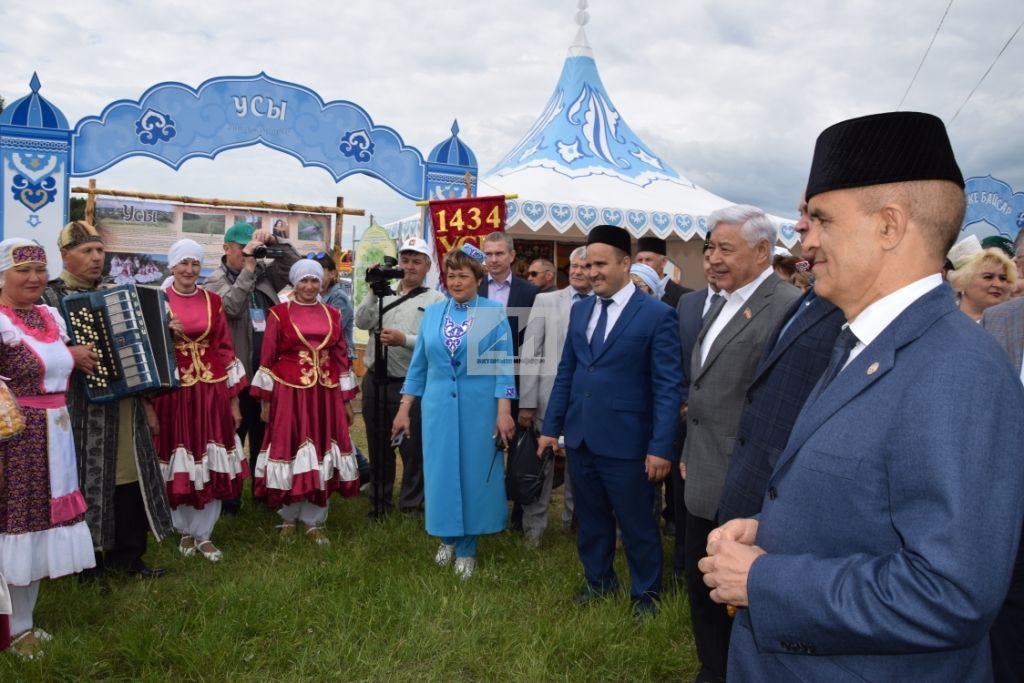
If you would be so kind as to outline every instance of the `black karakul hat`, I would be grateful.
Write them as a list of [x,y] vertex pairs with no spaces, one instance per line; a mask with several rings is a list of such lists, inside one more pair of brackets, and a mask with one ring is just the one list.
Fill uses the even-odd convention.
[[598,225],[591,229],[587,238],[587,245],[598,243],[608,244],[619,249],[628,255],[631,254],[631,239],[629,233],[624,229],[620,227],[609,225]]
[[827,191],[918,180],[949,180],[964,188],[964,179],[958,166],[943,122],[934,115],[916,112],[889,112],[852,119],[838,123],[824,130],[817,139],[806,189],[806,199]]
[[651,252],[663,256],[667,255],[667,246],[665,240],[657,237],[642,237],[637,240],[637,252]]

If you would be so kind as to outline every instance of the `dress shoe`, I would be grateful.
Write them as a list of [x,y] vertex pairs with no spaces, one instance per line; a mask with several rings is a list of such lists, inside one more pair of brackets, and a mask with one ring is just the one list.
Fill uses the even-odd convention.
[[717,675],[705,667],[702,667],[695,678],[693,683],[724,683],[725,678]]
[[648,598],[636,599],[632,600],[632,615],[639,624],[656,615],[658,608],[657,601]]
[[454,570],[456,575],[464,581],[471,577],[475,570],[475,557],[458,557],[455,559]]
[[125,572],[130,576],[136,576],[145,579],[157,579],[162,577],[169,571],[165,568],[161,567],[149,567],[140,561],[137,565],[131,566]]
[[443,567],[451,563],[454,556],[455,550],[454,544],[447,544],[441,543],[436,552],[434,560],[437,565]]
[[573,601],[577,606],[584,606],[606,598],[618,590],[614,588],[599,589],[587,584],[574,596]]

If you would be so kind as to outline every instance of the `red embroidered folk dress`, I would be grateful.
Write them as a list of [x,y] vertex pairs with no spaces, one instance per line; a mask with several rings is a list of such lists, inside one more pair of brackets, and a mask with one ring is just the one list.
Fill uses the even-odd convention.
[[56,310],[48,306],[37,306],[23,311],[0,306],[0,371],[17,400],[24,415],[26,426],[20,434],[0,443],[0,464],[3,468],[3,482],[0,488],[0,576],[10,585],[24,586],[43,578],[56,578],[95,566],[92,540],[84,519],[86,503],[78,487],[78,475],[70,421],[64,400],[74,362],[66,346],[67,337],[63,322]]
[[261,366],[251,382],[250,395],[259,400],[270,400],[270,418],[256,466],[254,488],[256,496],[266,496],[267,504],[273,507],[304,501],[324,506],[333,490],[349,498],[359,492],[358,469],[350,437],[344,404],[359,393],[351,370],[339,311],[319,302],[307,305],[292,301],[270,308],[261,353]]
[[180,387],[153,399],[160,429],[154,440],[171,508],[187,505],[200,509],[214,499],[233,499],[240,495],[242,482],[249,474],[247,461],[236,433],[230,406],[231,401],[247,384],[244,368],[235,356],[220,296],[200,288],[188,295],[177,292],[172,286],[165,290],[171,312],[184,326],[184,335],[174,337]]

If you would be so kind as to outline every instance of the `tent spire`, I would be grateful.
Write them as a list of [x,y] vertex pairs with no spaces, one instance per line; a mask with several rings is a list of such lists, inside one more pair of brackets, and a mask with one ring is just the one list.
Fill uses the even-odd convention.
[[568,48],[568,57],[593,57],[593,53],[588,41],[585,31],[585,26],[589,20],[589,13],[586,11],[588,6],[588,0],[578,0],[578,11],[575,18],[579,28],[572,45]]

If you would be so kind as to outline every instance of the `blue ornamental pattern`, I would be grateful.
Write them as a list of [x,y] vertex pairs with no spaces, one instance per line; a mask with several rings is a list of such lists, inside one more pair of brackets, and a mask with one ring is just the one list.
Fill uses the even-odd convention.
[[9,189],[16,200],[34,213],[55,201],[58,191],[57,182],[53,174],[62,171],[63,165],[55,154],[27,153],[15,152],[8,157],[8,169],[13,172]]
[[370,161],[374,151],[375,146],[369,134],[366,130],[347,131],[343,136],[339,148],[342,154],[363,163]]
[[31,182],[22,175],[18,174],[13,177],[11,189],[15,199],[21,203],[34,213],[55,200],[57,192],[56,181],[49,176],[36,183]]
[[174,120],[170,115],[151,108],[146,110],[143,114],[135,123],[135,132],[142,144],[151,145],[171,140],[177,133]]

